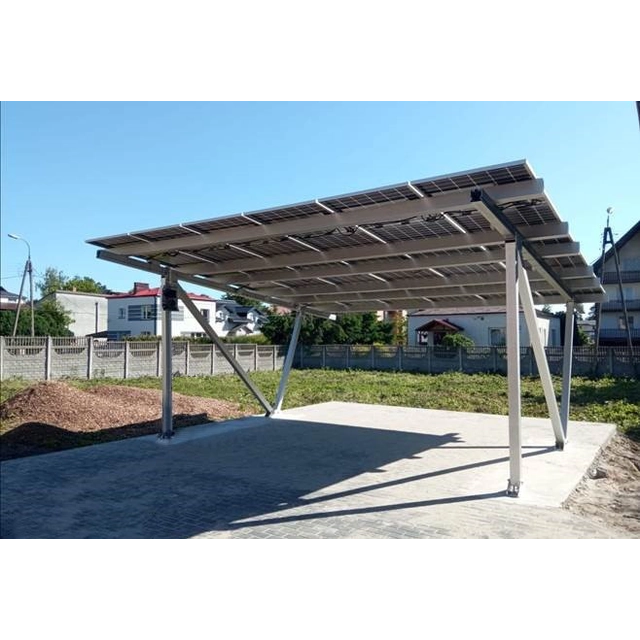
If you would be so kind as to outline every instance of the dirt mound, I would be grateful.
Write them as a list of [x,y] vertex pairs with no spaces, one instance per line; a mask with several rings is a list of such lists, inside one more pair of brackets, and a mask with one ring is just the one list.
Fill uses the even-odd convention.
[[590,467],[589,471],[565,503],[565,507],[574,512],[586,516],[595,517],[610,525],[621,527],[640,536],[640,443],[620,434],[616,434]]
[[[156,423],[160,425],[161,413],[161,392],[157,390],[118,386],[96,386],[84,391],[62,382],[43,382],[32,386],[15,395],[0,406],[0,419],[20,424],[31,422],[52,425],[71,432],[86,433],[130,425]],[[198,416],[202,421],[224,419],[245,415],[236,404],[218,400],[186,396],[173,393],[173,411],[175,416]],[[176,426],[181,426],[177,420]]]

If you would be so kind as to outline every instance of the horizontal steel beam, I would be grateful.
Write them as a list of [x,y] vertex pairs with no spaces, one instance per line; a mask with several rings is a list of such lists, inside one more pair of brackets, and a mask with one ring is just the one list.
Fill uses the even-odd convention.
[[[479,274],[458,275],[449,277],[436,276],[384,281],[373,277],[370,281],[330,285],[332,284],[303,285],[299,288],[287,291],[287,297],[298,298],[304,298],[317,295],[327,295],[334,299],[339,294],[347,294],[359,292],[380,292],[413,289],[423,289],[436,291],[443,288],[459,287],[492,284],[506,285],[505,271],[489,271]],[[570,282],[574,289],[596,287],[598,283],[596,277],[575,279]],[[545,278],[537,272],[531,272],[530,282],[546,282]],[[267,295],[277,294],[278,290],[267,288],[257,290]]]
[[[382,299],[367,301],[360,301],[349,303],[337,303],[318,304],[316,307],[336,314],[357,313],[369,311],[392,310],[431,309],[437,312],[440,308],[461,308],[490,307],[497,306],[504,307],[506,303],[506,297],[490,297],[484,300],[471,296],[465,298],[451,299],[430,302],[422,298],[408,298],[386,301]],[[563,304],[563,297],[556,294],[550,295],[534,296],[535,305],[550,304]],[[599,301],[592,295],[576,295],[574,301],[580,303],[587,303]]]
[[[241,294],[267,304],[292,309],[298,309],[297,303],[274,296],[264,296],[257,291],[235,288],[214,283],[206,279],[183,274],[177,270],[172,268],[176,279],[199,286],[233,294]],[[162,276],[170,266],[166,266],[153,261],[149,262],[124,256],[115,255],[105,250],[97,250],[97,258],[124,266],[144,271]],[[310,307],[305,307],[305,313],[325,318],[332,319],[332,314]]]
[[[485,251],[469,251],[446,254],[430,255],[412,255],[396,258],[371,259],[355,262],[343,262],[299,269],[291,267],[257,272],[244,275],[220,276],[215,280],[227,284],[244,285],[255,285],[276,281],[290,284],[303,279],[340,277],[370,273],[382,273],[406,272],[431,268],[439,268],[487,264],[505,261],[505,249],[496,247]],[[580,251],[578,243],[571,242],[540,246],[539,254],[546,258],[564,257],[570,255],[578,255]],[[573,272],[568,268],[562,273],[564,278],[593,276],[592,266],[575,267]],[[575,275],[568,275],[571,271]]]
[[[393,257],[407,254],[468,249],[483,246],[501,245],[505,242],[503,236],[494,230],[475,233],[460,233],[432,238],[423,238],[384,244],[374,242],[364,245],[332,249],[324,251],[304,251],[261,258],[252,258],[232,260],[215,265],[205,262],[178,267],[182,273],[207,275],[212,276],[231,273],[257,271],[263,271],[267,269],[325,264],[332,262],[347,261]],[[522,232],[530,241],[538,241],[566,234],[569,226],[565,223],[550,223],[530,227]]]
[[[303,304],[321,305],[327,302],[345,302],[370,300],[382,297],[386,300],[423,297],[434,298],[453,297],[469,295],[498,295],[504,292],[506,284],[505,279],[501,282],[481,283],[470,285],[453,285],[436,287],[424,286],[400,287],[383,291],[363,291],[346,293],[339,291],[331,295],[307,294],[303,292],[295,297],[296,302]],[[542,279],[532,281],[532,286],[548,293],[552,292],[550,285]]]
[[[402,220],[415,215],[430,214],[450,210],[476,210],[471,200],[471,188],[459,191],[412,200],[359,207],[333,213],[319,213],[296,219],[276,221],[269,224],[233,227],[199,235],[193,235],[152,242],[139,241],[116,246],[108,250],[120,255],[133,255],[144,256],[179,250],[191,250],[229,243],[243,243],[281,237],[319,232],[346,226],[363,225]],[[527,199],[539,197],[544,194],[544,183],[540,178],[511,184],[485,188],[496,202],[506,202],[516,199]]]

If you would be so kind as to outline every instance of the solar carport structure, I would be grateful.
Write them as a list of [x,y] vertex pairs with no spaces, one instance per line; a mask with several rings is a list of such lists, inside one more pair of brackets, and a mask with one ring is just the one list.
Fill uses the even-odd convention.
[[[604,301],[604,291],[544,190],[544,185],[524,160],[273,208],[89,240],[100,248],[98,258],[161,275],[163,283],[163,438],[172,436],[171,381],[171,311],[178,296],[222,352],[270,416],[281,408],[304,313],[333,318],[337,314],[378,310],[505,305],[507,310],[507,339],[510,470],[507,493],[517,496],[521,481],[521,440],[519,311],[522,307],[541,377],[557,448],[563,448],[567,437],[573,332],[573,322],[566,322],[561,406],[558,406],[542,342],[537,330],[534,304],[565,303],[568,319],[573,317],[574,304]],[[268,401],[229,352],[181,287],[180,280],[295,310],[296,318],[275,402]]]

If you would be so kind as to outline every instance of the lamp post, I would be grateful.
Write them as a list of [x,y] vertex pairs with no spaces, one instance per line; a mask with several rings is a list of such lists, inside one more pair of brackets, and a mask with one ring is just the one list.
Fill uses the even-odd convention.
[[28,257],[23,271],[16,314],[12,336],[15,337],[17,330],[18,322],[21,308],[22,296],[26,275],[29,274],[30,294],[31,326],[31,337],[34,337],[35,333],[34,328],[34,309],[33,286],[33,275],[30,245],[27,240],[15,234],[8,233],[8,237],[12,239],[21,240],[27,245],[28,251]]

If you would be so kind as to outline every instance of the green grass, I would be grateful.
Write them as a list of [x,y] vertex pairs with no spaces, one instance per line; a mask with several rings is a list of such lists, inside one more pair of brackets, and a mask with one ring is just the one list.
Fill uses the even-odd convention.
[[[506,377],[494,374],[467,374],[454,372],[435,375],[390,372],[339,370],[294,370],[291,374],[284,409],[329,401],[342,401],[485,413],[506,415],[508,410]],[[619,378],[592,379],[575,377],[573,381],[570,419],[577,420],[615,423],[622,432],[640,440],[640,380]],[[242,408],[258,413],[262,409],[235,375],[221,375],[210,377],[178,377],[174,379],[174,391],[188,395],[216,398],[237,402]],[[522,412],[524,416],[548,417],[542,386],[538,378],[522,378]],[[161,388],[161,380],[156,378],[138,378],[126,380],[106,379],[68,381],[81,389],[100,384],[118,384],[146,388]],[[268,398],[274,398],[279,380],[279,372],[258,372],[250,375]],[[29,385],[27,381],[3,381],[1,394],[2,401]],[[554,378],[556,393],[560,395],[560,378]]]

